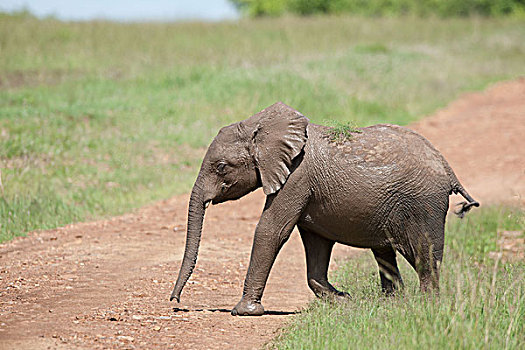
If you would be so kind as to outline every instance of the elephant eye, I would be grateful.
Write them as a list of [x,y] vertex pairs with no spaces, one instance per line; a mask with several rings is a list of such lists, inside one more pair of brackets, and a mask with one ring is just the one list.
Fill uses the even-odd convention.
[[218,162],[217,169],[217,173],[221,173],[221,174],[225,172],[226,163],[222,162],[220,162],[219,164]]

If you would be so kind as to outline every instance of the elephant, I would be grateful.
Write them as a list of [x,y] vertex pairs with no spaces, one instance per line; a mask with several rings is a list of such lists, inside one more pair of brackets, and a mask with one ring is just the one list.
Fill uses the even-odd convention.
[[396,261],[396,252],[400,253],[417,272],[421,292],[439,292],[439,267],[443,256],[445,220],[449,206],[449,194],[458,193],[466,199],[455,213],[461,217],[472,208],[480,205],[466,191],[443,156],[422,136],[404,127],[387,124],[380,124],[351,130],[349,137],[336,140],[330,135],[334,128],[310,123],[308,117],[279,101],[247,119],[222,128],[209,146],[191,192],[189,203],[185,251],[179,274],[170,299],[180,301],[181,292],[196,264],[205,211],[210,203],[215,204],[237,199],[261,187],[266,197],[264,208],[255,230],[251,256],[241,299],[231,312],[232,315],[263,315],[264,311],[261,300],[268,276],[278,253],[297,225],[306,253],[308,286],[317,297],[347,298],[348,294],[338,291],[326,279],[333,243],[371,249],[379,267],[381,289],[388,294],[394,293],[403,283]]

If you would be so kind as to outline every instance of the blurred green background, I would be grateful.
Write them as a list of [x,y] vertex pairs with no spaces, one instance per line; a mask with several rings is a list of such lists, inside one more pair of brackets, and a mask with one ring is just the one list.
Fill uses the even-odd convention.
[[445,17],[456,17],[477,15],[482,16],[501,16],[516,15],[521,16],[525,15],[525,0],[519,0],[391,0],[230,0],[233,4],[246,14],[252,16],[278,16],[288,13],[302,15],[325,14],[347,14],[372,16],[409,15],[425,16],[434,15]]

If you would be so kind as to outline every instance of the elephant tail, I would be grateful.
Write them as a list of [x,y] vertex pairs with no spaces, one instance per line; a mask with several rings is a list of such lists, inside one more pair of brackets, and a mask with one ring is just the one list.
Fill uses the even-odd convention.
[[459,194],[467,200],[465,201],[461,202],[456,205],[459,208],[453,212],[460,218],[463,218],[468,211],[473,207],[479,207],[480,203],[470,196],[468,192],[466,191],[457,178],[454,172],[443,157],[444,164],[450,180],[451,186],[450,193]]
[[469,194],[459,182],[453,172],[455,182],[452,183],[452,188],[451,193],[460,194],[466,201],[461,202],[455,205],[459,208],[453,212],[460,218],[463,218],[468,211],[473,207],[479,207],[480,203],[471,197]]
[[461,186],[452,191],[456,194],[460,194],[468,201],[464,201],[457,204],[459,208],[454,212],[459,218],[463,218],[466,213],[473,207],[479,207],[480,203],[472,198],[462,186],[460,185]]

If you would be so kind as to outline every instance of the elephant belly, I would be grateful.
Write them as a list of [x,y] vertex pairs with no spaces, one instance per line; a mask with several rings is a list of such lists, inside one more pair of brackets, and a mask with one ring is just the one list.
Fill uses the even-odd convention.
[[[392,245],[406,243],[405,232],[413,233],[408,227],[427,227],[423,230],[432,230],[444,221],[448,205],[448,192],[442,190],[434,192],[417,189],[413,192],[418,194],[409,193],[402,189],[392,192],[388,195],[381,195],[389,191],[365,190],[366,196],[361,196],[356,192],[346,195],[332,196],[330,200],[324,200],[312,201],[299,220],[298,225],[323,237],[343,244],[363,248],[378,248]],[[342,190],[335,193],[344,193]]]
[[363,248],[371,248],[380,247],[388,244],[387,238],[383,231],[378,227],[377,223],[370,222],[369,217],[364,217],[355,213],[344,215],[340,213],[333,213],[325,211],[319,211],[315,212],[308,212],[304,213],[298,223],[299,227],[306,229],[330,240],[347,245]]

